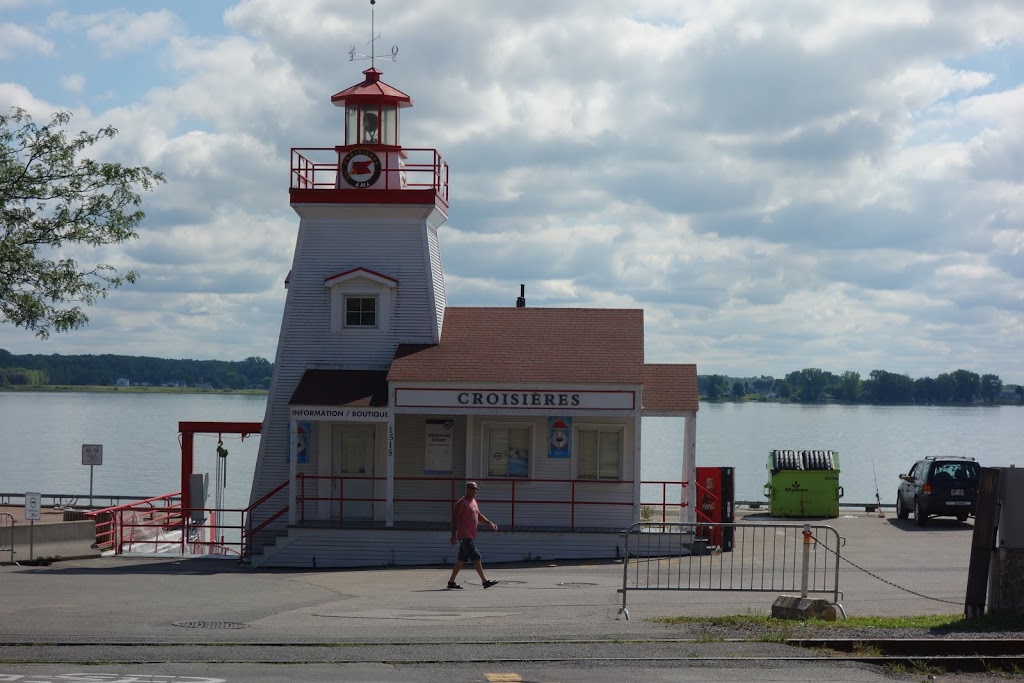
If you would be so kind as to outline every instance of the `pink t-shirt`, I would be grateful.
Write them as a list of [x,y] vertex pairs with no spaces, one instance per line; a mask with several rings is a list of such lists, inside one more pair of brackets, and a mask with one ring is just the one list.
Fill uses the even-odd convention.
[[458,540],[469,539],[475,539],[477,535],[477,529],[479,522],[479,510],[478,505],[475,499],[468,500],[463,496],[456,504],[457,508],[460,503],[466,503],[459,510],[456,522],[456,536]]

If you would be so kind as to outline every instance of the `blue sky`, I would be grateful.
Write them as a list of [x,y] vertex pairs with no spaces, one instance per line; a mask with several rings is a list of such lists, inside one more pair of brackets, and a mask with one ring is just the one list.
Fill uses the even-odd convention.
[[[648,361],[696,363],[701,374],[780,374],[806,367],[866,373],[878,368],[919,377],[964,368],[1024,383],[1024,7],[1019,2],[740,0],[706,2],[582,0],[456,3],[439,0],[379,0],[375,7],[379,54],[399,45],[398,61],[377,61],[386,82],[413,95],[414,107],[402,114],[404,144],[437,148],[451,165],[451,212],[440,233],[449,305],[513,305],[523,282],[529,305],[645,308]],[[60,108],[72,111],[74,130],[113,124],[121,133],[96,153],[162,170],[169,182],[143,199],[148,218],[134,243],[78,256],[139,271],[141,280],[91,307],[89,327],[43,341],[9,324],[0,325],[0,347],[15,353],[116,353],[181,358],[273,358],[297,223],[287,198],[288,150],[340,144],[341,118],[329,95],[360,81],[367,62],[348,62],[349,46],[368,51],[370,13],[368,0],[124,1],[0,0],[0,107],[23,106],[40,122]]]

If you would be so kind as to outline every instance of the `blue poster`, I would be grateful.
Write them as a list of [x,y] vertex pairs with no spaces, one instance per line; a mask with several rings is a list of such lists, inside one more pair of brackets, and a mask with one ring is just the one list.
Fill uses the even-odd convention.
[[[311,438],[312,425],[308,422],[299,422],[297,425],[298,438],[297,439],[297,463],[309,463],[309,442]],[[291,445],[290,440],[290,429],[289,431],[289,442],[286,454],[285,462],[290,462]]]
[[507,459],[507,476],[512,477],[528,477],[528,463],[529,457],[527,449],[509,449]]
[[571,427],[572,417],[548,417],[549,426],[548,453],[548,458],[570,458],[571,448],[571,437],[572,431]]

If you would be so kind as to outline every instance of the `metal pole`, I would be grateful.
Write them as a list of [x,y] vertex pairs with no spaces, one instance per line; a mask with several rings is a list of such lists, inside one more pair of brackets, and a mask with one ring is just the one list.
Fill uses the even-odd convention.
[[34,560],[34,519],[30,519],[30,555],[29,560],[32,561]]
[[804,524],[803,529],[803,548],[801,574],[801,598],[808,598],[809,561],[811,545],[813,542],[809,524]]
[[89,492],[90,490],[89,499],[89,504],[90,510],[93,506],[93,482],[94,466],[90,464],[90,485]]

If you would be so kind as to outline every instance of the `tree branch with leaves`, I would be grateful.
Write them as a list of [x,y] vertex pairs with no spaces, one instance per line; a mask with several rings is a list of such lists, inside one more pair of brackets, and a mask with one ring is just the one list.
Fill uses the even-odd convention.
[[141,191],[150,191],[165,180],[162,174],[144,166],[135,167],[83,158],[83,152],[100,141],[115,137],[118,131],[109,125],[93,133],[83,131],[70,140],[64,129],[71,120],[71,113],[62,110],[52,115],[48,124],[38,126],[26,111],[14,107],[6,114],[0,114],[0,316],[2,320],[35,332],[37,337],[46,339],[52,331],[65,332],[85,326],[89,320],[83,309],[108,295],[108,291],[136,281],[139,275],[132,270],[121,274],[113,266],[101,263],[85,267],[62,251],[67,246],[86,245],[95,247],[117,244],[139,238],[136,229],[146,216],[140,208]]

